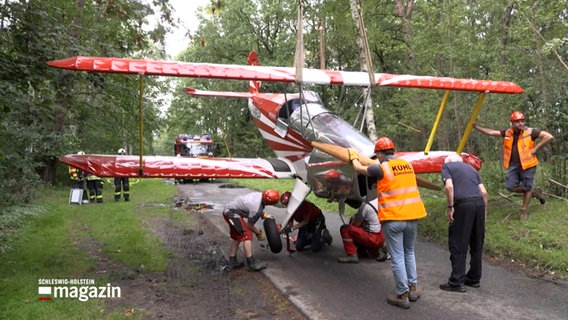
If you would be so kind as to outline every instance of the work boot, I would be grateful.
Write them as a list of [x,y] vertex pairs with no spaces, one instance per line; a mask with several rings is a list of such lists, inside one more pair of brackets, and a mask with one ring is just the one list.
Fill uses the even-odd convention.
[[439,288],[446,291],[455,292],[465,293],[467,290],[463,284],[458,285],[456,286],[452,285],[448,282],[440,285]]
[[520,211],[519,219],[522,221],[527,219],[528,217],[528,210],[524,208],[521,208]]
[[387,260],[388,256],[387,248],[384,246],[378,250],[378,254],[376,258],[376,259],[378,262],[382,262],[386,260]]
[[346,255],[348,256],[340,257],[338,258],[338,262],[341,263],[358,263],[359,261],[358,256],[356,255]]
[[331,245],[333,240],[333,239],[328,229],[324,229],[322,232],[322,236],[325,240],[328,245]]
[[249,269],[249,271],[259,271],[264,269],[267,268],[267,263],[265,262],[255,261],[254,257],[252,256],[247,258],[246,259],[247,265]]
[[546,201],[542,193],[542,192],[541,188],[534,188],[532,191],[532,197],[537,198],[542,205],[545,204]]
[[239,262],[236,256],[231,256],[229,259],[228,266],[228,270],[236,269],[240,268],[244,266],[244,262],[242,261]]
[[469,286],[475,288],[479,288],[480,286],[480,282],[478,281],[471,280],[467,278],[464,280],[464,284],[467,286]]
[[420,297],[421,292],[418,289],[416,284],[410,284],[409,287],[409,299],[412,303],[413,302],[417,301]]
[[406,309],[410,308],[409,295],[409,294],[410,293],[406,292],[401,295],[396,294],[390,295],[388,296],[387,301],[389,304],[400,307],[404,309]]

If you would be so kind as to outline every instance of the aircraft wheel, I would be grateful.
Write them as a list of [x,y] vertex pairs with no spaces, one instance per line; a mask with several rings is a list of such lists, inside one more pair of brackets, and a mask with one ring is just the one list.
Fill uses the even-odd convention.
[[280,235],[274,218],[268,218],[264,220],[263,225],[265,233],[270,249],[274,253],[279,253],[282,249],[282,243]]

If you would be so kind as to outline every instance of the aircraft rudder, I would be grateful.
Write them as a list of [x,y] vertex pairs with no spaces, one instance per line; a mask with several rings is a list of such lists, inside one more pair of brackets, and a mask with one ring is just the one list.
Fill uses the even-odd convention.
[[[248,65],[253,66],[258,66],[259,62],[258,57],[255,51],[251,51],[249,54],[247,61]],[[249,88],[249,92],[252,93],[258,93],[261,85],[261,81],[250,81]]]

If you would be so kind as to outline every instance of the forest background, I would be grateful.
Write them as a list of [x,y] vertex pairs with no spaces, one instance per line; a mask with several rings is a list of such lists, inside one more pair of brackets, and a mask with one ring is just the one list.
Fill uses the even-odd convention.
[[[30,203],[43,187],[68,184],[67,168],[58,162],[58,156],[83,150],[87,153],[115,153],[118,148],[125,147],[129,154],[139,154],[138,132],[139,78],[134,76],[70,72],[48,67],[46,61],[84,55],[234,64],[245,64],[248,53],[255,49],[262,65],[293,66],[296,33],[297,0],[232,0],[214,1],[200,12],[198,30],[186,35],[187,48],[176,57],[168,57],[165,52],[164,35],[180,22],[174,19],[169,1],[85,0],[21,1],[3,0],[0,9],[0,177],[0,217],[6,218],[15,207]],[[431,1],[375,0],[360,2],[375,72],[513,81],[527,91],[520,95],[488,95],[478,121],[480,125],[499,129],[509,127],[508,117],[513,110],[521,110],[527,118],[527,125],[548,131],[556,137],[552,143],[538,153],[542,164],[537,181],[550,195],[565,196],[567,190],[549,181],[568,182],[568,0]],[[144,77],[144,118],[143,150],[145,154],[172,155],[174,137],[180,133],[198,134],[210,133],[219,144],[215,154],[219,156],[248,157],[273,157],[251,120],[245,101],[233,99],[196,99],[183,94],[182,88],[188,86],[206,90],[247,91],[248,82],[193,79],[166,79],[158,77]],[[359,53],[356,44],[358,32],[350,11],[353,0],[304,0],[304,41],[307,67],[360,71]],[[376,88],[373,92],[373,110],[378,134],[392,137],[400,151],[424,149],[443,94],[435,90]],[[432,150],[455,149],[478,95],[469,93],[452,93]],[[479,154],[485,163],[482,173],[490,192],[502,191],[504,175],[500,165],[500,140],[473,132],[464,151]],[[329,108],[352,123],[361,111],[363,89],[334,86],[313,86]],[[265,92],[295,91],[293,84],[263,83]]]

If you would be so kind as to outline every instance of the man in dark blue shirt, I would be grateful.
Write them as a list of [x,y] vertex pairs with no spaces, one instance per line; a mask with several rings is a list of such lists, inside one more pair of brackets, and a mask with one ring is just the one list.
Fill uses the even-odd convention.
[[[487,202],[487,193],[479,174],[472,166],[463,162],[461,156],[454,154],[447,157],[441,171],[442,180],[444,185],[448,205],[447,212],[449,221],[448,240],[452,271],[447,283],[441,284],[439,289],[456,292],[466,292],[464,284],[473,287],[479,287],[482,271],[482,252],[484,240]],[[469,247],[471,256],[469,270],[466,274],[466,263],[468,248]]]

